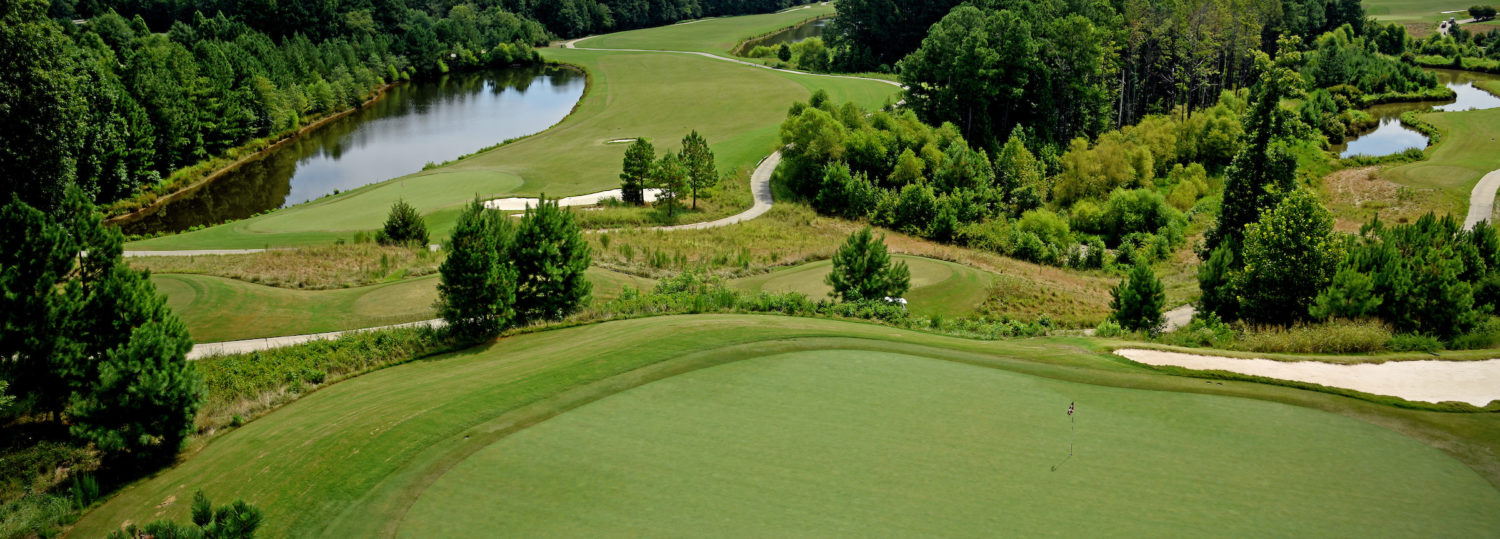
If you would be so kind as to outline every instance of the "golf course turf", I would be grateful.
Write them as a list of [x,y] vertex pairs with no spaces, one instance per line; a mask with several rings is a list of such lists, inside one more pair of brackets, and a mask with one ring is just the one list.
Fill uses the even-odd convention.
[[[379,227],[393,202],[403,199],[425,214],[434,214],[435,241],[445,236],[460,206],[476,197],[533,196],[543,193],[554,196],[586,194],[618,187],[620,168],[626,145],[607,143],[615,139],[643,137],[655,143],[657,151],[676,150],[683,135],[695,129],[710,141],[721,173],[752,166],[775,148],[780,126],[788,106],[821,88],[836,102],[849,101],[873,109],[895,99],[900,89],[886,82],[777,71],[682,53],[593,51],[555,47],[542,50],[546,59],[578,66],[589,72],[590,86],[572,114],[549,130],[454,163],[256,217],[196,231],[131,243],[129,249],[152,250],[255,248],[325,244]],[[799,19],[776,14],[741,17],[760,27],[793,24]],[[669,32],[672,26],[637,32]]]
[[1466,212],[1472,190],[1476,182],[1487,173],[1500,168],[1500,142],[1495,141],[1500,134],[1500,108],[1470,111],[1428,113],[1417,116],[1422,120],[1431,123],[1443,134],[1443,138],[1431,151],[1428,159],[1391,168],[1383,173],[1384,177],[1398,184],[1418,188],[1434,189],[1437,197],[1437,208],[1440,214],[1445,212],[1457,216],[1461,221]]
[[[1496,421],[1487,414],[1446,414],[1400,410],[1331,395],[1242,382],[1216,385],[1133,367],[1065,340],[971,341],[859,323],[754,315],[698,315],[637,319],[522,335],[440,358],[393,367],[328,387],[218,438],[183,463],[128,488],[83,518],[72,533],[95,537],[125,521],[185,517],[194,488],[215,497],[240,497],[264,509],[266,536],[445,536],[503,532],[566,534],[689,534],[755,530],[849,535],[881,529],[978,534],[999,530],[1141,534],[1170,529],[1218,533],[1471,536],[1500,534],[1500,491],[1460,461],[1398,432],[1436,439]],[[1077,450],[1068,460],[1068,402],[1079,402]],[[1448,443],[1451,453],[1474,456],[1487,448]]]
[[[979,303],[984,300],[986,287],[997,278],[994,274],[959,264],[915,256],[895,255],[892,259],[906,264],[911,273],[911,289],[905,298],[909,301],[908,309],[917,314],[952,316],[970,314]],[[800,292],[814,299],[826,299],[832,288],[823,281],[833,268],[830,260],[823,260],[782,269],[761,275],[732,280],[730,286],[748,291],[783,292]]]
[[[167,297],[169,306],[187,325],[193,339],[200,343],[339,331],[404,323],[436,318],[438,276],[434,275],[368,286],[326,290],[302,290],[272,287],[221,277],[181,274],[155,274],[151,277],[159,292]],[[594,297],[605,300],[615,297],[626,286],[649,289],[653,281],[592,267],[585,274],[594,286]]]

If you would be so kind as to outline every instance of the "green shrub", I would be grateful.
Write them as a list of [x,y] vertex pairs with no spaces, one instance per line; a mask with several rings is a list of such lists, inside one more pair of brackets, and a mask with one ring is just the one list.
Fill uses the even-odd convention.
[[1171,332],[1160,335],[1155,341],[1179,346],[1221,348],[1233,348],[1239,332],[1212,313],[1200,312],[1186,325]]
[[1387,345],[1392,351],[1403,352],[1437,352],[1443,348],[1442,343],[1436,338],[1428,335],[1410,334],[1401,334],[1392,336],[1388,340]]
[[1129,276],[1111,291],[1112,300],[1111,305],[1113,312],[1111,317],[1126,329],[1134,331],[1145,331],[1154,335],[1159,331],[1163,322],[1163,314],[1165,298],[1164,287],[1149,266],[1143,263],[1136,263]]
[[424,219],[420,216],[415,208],[403,200],[399,200],[393,204],[383,229],[377,232],[376,241],[383,245],[393,245],[426,246],[430,240]]
[[1095,337],[1108,338],[1118,337],[1129,333],[1123,329],[1120,324],[1113,320],[1105,320],[1095,327],[1094,334]]

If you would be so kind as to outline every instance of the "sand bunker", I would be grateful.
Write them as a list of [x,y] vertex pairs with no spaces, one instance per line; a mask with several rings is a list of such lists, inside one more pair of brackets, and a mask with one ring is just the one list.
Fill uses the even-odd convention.
[[609,144],[632,143],[639,139],[635,138],[623,138],[621,139],[616,139],[610,140],[605,143]]
[[1419,360],[1345,365],[1313,361],[1278,361],[1263,359],[1243,359],[1138,349],[1119,349],[1115,354],[1140,363],[1159,366],[1173,366],[1197,370],[1219,370],[1277,379],[1312,383],[1373,394],[1399,397],[1407,400],[1430,402],[1458,401],[1482,407],[1500,398],[1500,359],[1465,361]]
[[[619,188],[590,194],[558,199],[559,206],[589,206],[598,204],[602,200],[612,198],[617,199],[621,198],[622,192]],[[535,206],[537,198],[512,197],[490,200],[485,202],[486,208],[503,211],[524,211],[528,205]],[[659,189],[645,189],[643,198],[648,202],[655,201]]]

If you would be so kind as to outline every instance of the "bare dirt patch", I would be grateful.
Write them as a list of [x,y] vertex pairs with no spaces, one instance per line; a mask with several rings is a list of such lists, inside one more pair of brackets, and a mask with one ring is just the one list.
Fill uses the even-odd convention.
[[1376,216],[1387,223],[1406,223],[1414,220],[1432,209],[1421,203],[1432,196],[1429,190],[1405,187],[1383,178],[1378,166],[1338,170],[1323,179],[1323,193],[1335,218],[1335,229],[1342,232],[1357,233],[1360,227]]

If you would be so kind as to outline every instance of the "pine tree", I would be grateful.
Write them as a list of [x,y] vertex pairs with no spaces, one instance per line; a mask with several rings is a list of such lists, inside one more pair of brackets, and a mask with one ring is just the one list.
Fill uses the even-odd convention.
[[392,205],[387,219],[382,230],[377,233],[377,241],[384,245],[398,245],[414,247],[420,246],[425,247],[429,241],[428,231],[424,220],[414,207],[403,200],[399,200]]
[[652,177],[652,169],[656,158],[653,146],[643,138],[637,138],[626,150],[620,177],[621,181],[622,201],[628,203],[638,205],[644,204],[644,197],[643,190]]
[[680,199],[689,186],[690,172],[676,153],[669,151],[662,156],[653,169],[652,176],[652,186],[658,189],[655,203],[666,208],[668,212],[668,217],[672,217],[676,208],[681,205]]
[[910,288],[910,271],[903,262],[892,263],[884,242],[884,236],[874,237],[871,228],[865,227],[851,235],[832,257],[832,270],[824,281],[834,289],[830,294],[846,302],[874,301],[889,297],[903,297]]
[[529,206],[517,230],[514,241],[502,257],[513,263],[516,270],[516,316],[519,323],[560,319],[574,312],[589,299],[592,288],[584,273],[591,263],[590,249],[572,214],[559,208],[556,201],[547,201],[544,195],[533,209]]
[[1232,238],[1212,251],[1207,261],[1200,266],[1197,275],[1201,294],[1198,306],[1199,311],[1216,314],[1221,320],[1234,320],[1238,318],[1238,299],[1232,285],[1233,274],[1240,268],[1238,257],[1239,250],[1238,241]]
[[688,173],[688,184],[693,201],[692,207],[696,210],[696,201],[699,190],[712,187],[718,179],[718,174],[715,164],[715,157],[706,140],[694,130],[682,140],[683,149],[681,158]]
[[1134,265],[1127,278],[1111,290],[1112,301],[1111,306],[1113,311],[1112,318],[1124,328],[1133,331],[1145,331],[1153,334],[1159,331],[1162,325],[1165,300],[1164,286],[1147,264],[1139,262]]
[[450,331],[462,338],[480,340],[497,334],[514,316],[516,269],[507,261],[501,261],[501,254],[509,248],[514,233],[513,226],[503,215],[485,209],[482,202],[476,197],[461,214],[448,243],[449,255],[440,266],[439,299],[439,313],[449,325]]

